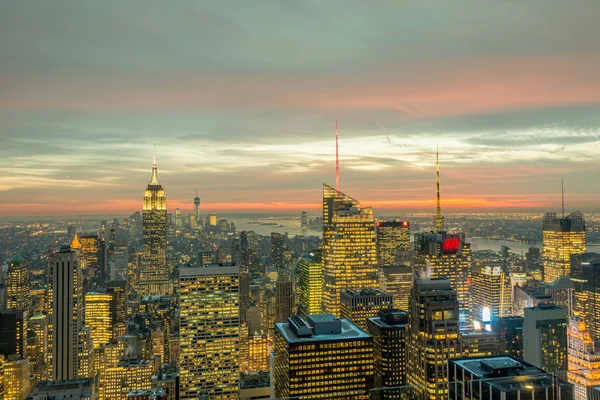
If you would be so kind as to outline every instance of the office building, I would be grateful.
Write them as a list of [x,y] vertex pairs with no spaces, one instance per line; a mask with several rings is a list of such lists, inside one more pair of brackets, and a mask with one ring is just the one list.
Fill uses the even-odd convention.
[[300,223],[301,229],[305,230],[308,229],[308,216],[306,211],[302,211],[301,214],[301,221]]
[[207,224],[212,227],[216,227],[217,223],[217,218],[216,214],[209,214]]
[[13,355],[15,354],[22,358],[27,357],[26,349],[27,317],[27,311],[21,310],[6,310],[0,312],[0,354],[7,356]]
[[307,320],[297,316],[291,317],[288,322],[276,323],[274,359],[272,368],[274,393],[274,398],[285,398],[369,399],[369,390],[373,388],[373,338],[346,319],[339,319],[331,314],[318,314],[309,316]]
[[375,226],[372,208],[362,208],[359,202],[329,186],[323,184],[323,239],[324,289],[323,293],[324,311],[340,317],[340,294],[343,289],[352,288],[376,288],[378,283],[377,268],[377,256]]
[[277,269],[279,276],[283,275],[285,271],[285,238],[281,233],[271,232],[271,265],[274,265]]
[[367,331],[373,337],[374,355],[374,385],[376,398],[381,400],[388,399],[401,399],[402,390],[392,389],[406,385],[406,327],[408,323],[408,312],[399,310],[389,309],[379,311],[378,316],[367,319]]
[[32,370],[36,377],[36,381],[44,380],[47,379],[48,361],[48,329],[47,316],[40,311],[38,311],[28,320],[28,326],[29,332],[32,332],[35,336],[35,348],[33,353],[28,355],[32,369]]
[[579,212],[573,213],[566,217],[559,218],[555,212],[545,214],[543,222],[543,244],[542,257],[544,269],[544,281],[550,283],[555,281],[562,277],[570,275],[570,261],[571,255],[586,253],[586,229],[585,220],[583,214]]
[[408,221],[393,220],[395,221],[377,221],[376,224],[377,250],[377,255],[379,266],[387,266],[396,265],[397,263],[400,252],[408,252],[410,249],[410,225]]
[[258,238],[255,232],[251,231],[242,231],[240,234],[240,268],[245,271],[249,271],[250,280],[259,278],[264,275],[264,269],[259,265],[258,254]]
[[229,399],[237,395],[239,375],[239,351],[240,329],[239,306],[239,267],[232,264],[216,264],[203,267],[185,267],[180,269],[179,285],[180,301],[180,319],[179,323],[180,351],[179,359],[180,371],[180,399],[198,399],[199,395],[205,395],[212,399]]
[[84,260],[80,266],[83,270],[84,276],[88,281],[89,287],[95,287],[102,284],[106,279],[106,256],[105,251],[106,249],[105,242],[98,234],[82,234],[79,238],[80,246],[79,250]]
[[498,334],[495,332],[482,329],[476,330],[461,330],[460,335],[460,339],[461,357],[481,357],[501,354]]
[[6,293],[6,299],[5,310],[19,310],[28,311],[31,305],[30,294],[30,285],[29,270],[25,259],[18,253],[9,263],[5,281]]
[[183,225],[183,221],[181,213],[181,209],[177,208],[175,210],[175,227],[178,231],[179,230],[181,229]]
[[109,248],[107,252],[107,261],[109,273],[108,274],[110,281],[122,281],[126,282],[128,279],[128,262],[129,260],[128,245],[126,241],[118,241],[113,244],[109,245]]
[[548,295],[550,294],[551,302],[556,305],[561,306],[567,309],[567,313],[570,319],[574,316],[574,307],[575,299],[574,284],[569,276],[564,276],[553,282],[545,284],[544,292]]
[[402,310],[408,310],[408,306],[413,280],[413,270],[411,266],[399,265],[393,265],[395,266],[381,267],[379,269],[379,288],[384,291],[391,294],[393,298],[393,307]]
[[268,363],[267,334],[263,332],[254,332],[250,333],[247,325],[243,324],[240,328],[240,370],[242,373],[246,373],[262,371],[267,371],[269,368]]
[[569,324],[568,335],[568,381],[574,386],[574,400],[587,400],[590,396],[590,390],[594,387],[600,385],[600,352],[596,352],[593,339],[587,330],[583,320],[576,319],[572,319]]
[[524,316],[524,309],[527,308],[536,307],[542,304],[551,303],[552,299],[551,295],[547,294],[540,289],[542,288],[531,285],[526,286],[517,286],[513,287],[513,314],[519,316]]
[[393,308],[393,296],[389,293],[383,291],[377,288],[362,288],[360,289],[342,289],[340,298],[341,304],[340,312],[341,317],[347,319],[357,326],[361,329],[366,331],[367,327],[367,319],[373,317],[377,316],[380,310],[389,309]]
[[276,282],[276,311],[275,322],[285,322],[290,316],[295,315],[293,289],[292,282],[289,276],[279,276]]
[[151,181],[148,185],[144,194],[142,216],[143,246],[142,244],[142,262],[138,287],[137,289],[141,296],[156,295],[164,295],[169,293],[168,274],[169,273],[166,256],[167,246],[167,212],[165,191],[159,182],[156,161],[153,164]]
[[471,263],[470,244],[465,242],[464,233],[452,234],[444,232],[439,233],[424,233],[415,235],[415,244],[417,256],[425,269],[425,276],[434,279],[448,279],[452,288],[456,290],[460,306],[460,319],[461,323],[466,323],[469,319],[471,306],[471,302],[469,290],[469,283],[471,279]]
[[520,359],[524,358],[523,350],[524,346],[523,341],[523,328],[524,318],[520,316],[509,316],[500,318],[492,324],[492,330],[498,334],[499,348],[501,354],[506,354],[514,357]]
[[85,324],[90,330],[90,334],[94,349],[111,342],[113,336],[112,332],[113,322],[112,308],[113,298],[112,293],[102,292],[90,292],[85,295]]
[[594,340],[598,341],[600,338],[600,254],[587,253],[580,255],[576,255],[572,257],[571,279],[574,286],[575,295],[574,314],[584,320],[587,328]]
[[240,383],[239,400],[267,400],[271,399],[270,377],[270,373],[266,371],[262,371],[264,372],[241,374]]
[[447,366],[448,359],[460,356],[459,323],[459,304],[456,290],[452,289],[450,281],[441,279],[427,279],[425,280],[416,280],[413,285],[409,305],[409,322],[407,326],[407,384],[413,387],[415,399],[444,399],[448,393],[446,384],[448,375]]
[[487,357],[475,357],[451,359],[449,363],[449,400],[501,400],[505,399],[550,400],[558,399],[565,400],[573,400],[573,386],[551,374],[546,373],[535,366],[513,357],[505,355],[496,355]]
[[2,373],[4,399],[19,400],[25,399],[30,390],[30,379],[29,381],[30,369],[29,360],[13,354],[2,361],[0,361],[0,365]]
[[488,266],[473,271],[471,282],[471,316],[475,319],[484,323],[497,320],[498,318],[511,315],[512,289],[509,275],[504,273],[499,266],[492,267]]
[[79,362],[80,334],[83,323],[83,280],[77,253],[68,246],[62,246],[54,255],[50,262],[49,285],[49,298],[50,302],[49,313],[49,328],[51,343],[49,351],[51,355],[52,380],[68,380],[78,378]]
[[298,315],[305,318],[309,315],[321,313],[322,311],[323,270],[322,253],[319,248],[310,252],[299,259],[298,264],[297,292],[298,298]]
[[132,391],[139,390],[150,390],[154,368],[153,363],[140,360],[134,361],[121,361],[115,366],[111,366],[105,369],[99,378],[98,399],[103,400],[127,399],[128,394]]
[[85,379],[80,379],[60,381],[41,381],[36,384],[27,399],[29,400],[69,399],[84,400],[97,400],[97,392],[94,380],[89,378]]
[[524,347],[524,360],[529,363],[548,372],[564,371],[568,368],[567,349],[567,334],[568,318],[566,309],[552,304],[543,304],[536,307],[525,308],[524,313],[523,335]]

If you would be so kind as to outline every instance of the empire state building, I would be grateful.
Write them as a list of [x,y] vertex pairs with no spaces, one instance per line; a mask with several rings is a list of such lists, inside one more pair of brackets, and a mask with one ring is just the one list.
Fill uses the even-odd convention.
[[158,179],[158,175],[156,159],[154,159],[151,181],[146,188],[144,196],[142,216],[143,220],[143,236],[142,263],[139,280],[138,291],[141,296],[161,295],[168,294],[170,290],[168,278],[168,271],[166,255],[167,247],[167,221],[166,198],[164,190]]

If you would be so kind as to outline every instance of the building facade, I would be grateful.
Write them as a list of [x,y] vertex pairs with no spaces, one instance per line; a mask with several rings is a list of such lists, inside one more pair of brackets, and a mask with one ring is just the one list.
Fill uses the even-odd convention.
[[389,293],[383,291],[377,288],[362,288],[360,289],[342,289],[340,298],[341,302],[341,307],[340,311],[341,317],[349,320],[363,330],[367,330],[367,319],[373,317],[377,316],[379,311],[393,308],[393,296]]
[[215,264],[204,267],[186,267],[180,269],[179,287],[180,299],[180,320],[179,324],[180,346],[179,362],[180,368],[180,399],[198,399],[201,394],[211,399],[232,399],[237,395],[239,383],[239,357],[240,335],[239,298],[239,267],[232,264]]
[[586,229],[585,220],[583,214],[579,212],[573,213],[566,217],[559,218],[556,213],[551,212],[546,214],[543,221],[543,244],[542,257],[544,268],[544,281],[549,283],[557,280],[563,276],[570,276],[570,263],[571,255],[586,253]]
[[324,272],[323,300],[325,312],[340,316],[340,295],[342,290],[355,287],[362,288],[374,288],[378,286],[377,265],[377,253],[374,214],[371,208],[361,208],[359,202],[329,186],[324,184],[323,189],[323,250]]
[[524,360],[529,363],[548,372],[564,371],[568,369],[567,346],[567,336],[568,318],[566,309],[552,304],[542,304],[536,307],[525,308],[524,313],[523,338],[525,344],[524,349]]
[[322,312],[323,271],[322,253],[321,250],[313,250],[299,259],[298,264],[297,292],[298,300],[298,315],[305,318],[312,314],[317,314]]
[[377,246],[378,260],[379,265],[384,266],[389,266],[397,264],[398,257],[401,252],[408,252],[410,249],[410,225],[408,221],[393,220],[395,221],[377,221],[376,224]]

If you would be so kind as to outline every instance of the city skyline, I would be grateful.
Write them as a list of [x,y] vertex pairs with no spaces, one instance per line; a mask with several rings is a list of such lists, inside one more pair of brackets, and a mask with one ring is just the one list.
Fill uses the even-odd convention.
[[600,82],[595,71],[600,64],[594,43],[600,32],[595,20],[600,3],[579,7],[561,1],[514,3],[477,7],[475,2],[461,1],[454,5],[422,2],[387,4],[372,7],[355,1],[342,6],[313,2],[291,5],[256,4],[249,19],[245,8],[214,4],[155,5],[139,14],[142,2],[81,4],[70,0],[58,6],[46,4],[27,5],[4,3],[0,6],[2,64],[0,70],[1,197],[0,216],[38,215],[51,216],[126,214],[142,208],[138,189],[151,165],[152,145],[156,143],[162,182],[169,192],[169,208],[190,212],[198,189],[202,212],[294,212],[319,210],[321,183],[335,183],[335,121],[339,120],[341,188],[376,210],[434,211],[435,147],[440,148],[442,206],[445,212],[476,211],[543,211],[560,209],[560,175],[564,175],[567,210],[597,211],[598,188],[590,184],[599,168]]

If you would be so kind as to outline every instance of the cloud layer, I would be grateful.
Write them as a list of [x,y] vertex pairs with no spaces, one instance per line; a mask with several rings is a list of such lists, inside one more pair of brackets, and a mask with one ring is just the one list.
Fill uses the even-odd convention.
[[140,209],[142,192],[150,176],[153,143],[157,146],[161,182],[166,187],[169,206],[190,209],[197,189],[206,210],[319,210],[321,182],[334,182],[334,125],[339,119],[343,191],[379,209],[431,210],[434,191],[434,152],[439,145],[442,168],[442,194],[445,210],[541,210],[558,207],[560,174],[565,176],[568,206],[595,211],[600,190],[593,184],[600,164],[600,58],[597,51],[599,2],[550,1],[506,2],[482,5],[477,1],[433,2],[335,2],[306,1],[298,3],[259,2],[250,7],[243,1],[202,2],[112,1],[83,3],[73,0],[56,3],[0,2],[0,200],[0,215],[50,215],[124,213]]

